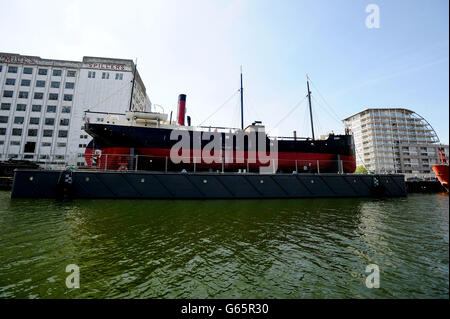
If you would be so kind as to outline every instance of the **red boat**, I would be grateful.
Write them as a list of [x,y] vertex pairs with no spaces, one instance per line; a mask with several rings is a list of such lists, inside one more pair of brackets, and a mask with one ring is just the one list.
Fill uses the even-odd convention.
[[440,151],[441,164],[433,165],[432,168],[435,174],[439,180],[441,184],[446,190],[448,193],[449,191],[449,165],[448,160],[442,150],[443,149],[438,150]]

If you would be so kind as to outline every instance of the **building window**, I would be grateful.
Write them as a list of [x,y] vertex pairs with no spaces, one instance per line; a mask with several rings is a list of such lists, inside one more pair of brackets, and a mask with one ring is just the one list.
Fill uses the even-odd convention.
[[88,78],[95,78],[95,76],[96,72],[94,71],[89,71],[88,74]]
[[24,78],[21,82],[21,86],[24,86],[29,87],[31,83],[31,80],[25,79]]
[[51,125],[53,126],[55,122],[55,119],[53,118],[46,118],[45,121],[45,125]]
[[6,135],[6,128],[0,128],[0,135]]
[[15,85],[15,79],[9,78],[7,78],[5,82],[5,85]]
[[71,107],[64,106],[66,107],[62,107],[62,111],[60,112],[65,113],[70,113],[71,111]]
[[58,137],[63,138],[67,137],[68,135],[68,131],[66,130],[59,130],[58,133]]
[[60,86],[60,82],[54,81],[52,81],[51,84],[51,88],[59,88]]
[[[24,147],[24,153],[34,153],[35,151],[36,146],[36,142],[27,141]],[[31,155],[25,155],[24,158],[32,158],[35,156]]]
[[41,105],[32,105],[32,112],[40,112],[42,107]]
[[37,80],[39,81],[36,81],[36,87],[45,87],[46,81],[41,80]]
[[56,111],[56,106],[50,105],[48,105],[47,108],[47,112],[50,113],[55,113]]
[[53,70],[53,76],[61,76],[62,74],[62,70],[55,70],[57,69]]
[[28,132],[28,136],[37,136],[38,130],[36,129],[29,129]]
[[63,126],[68,126],[69,124],[69,119],[61,119],[60,121],[60,125]]
[[35,92],[34,95],[34,99],[43,99],[43,93],[37,92]]
[[11,104],[9,103],[1,103],[0,109],[3,110],[10,110],[11,106]]
[[54,93],[50,93],[49,96],[49,100],[58,100],[58,94]]
[[19,146],[20,145],[20,141],[11,141],[10,144],[12,146]]
[[75,77],[76,75],[76,71],[70,70],[68,70],[67,73],[67,77]]
[[22,129],[17,128],[13,128],[12,131],[12,135],[17,136],[21,136],[22,134]]
[[57,146],[58,148],[62,148],[66,147],[66,143],[59,142],[58,144],[57,142]]
[[46,137],[52,137],[53,135],[53,130],[43,130],[43,136]]
[[47,71],[49,70],[46,69],[39,69],[38,72],[39,75],[47,75]]
[[30,120],[30,124],[33,125],[37,125],[39,124],[39,120],[41,119],[35,117],[31,117]]
[[19,94],[19,98],[22,98],[27,99],[28,97],[28,92],[24,91],[20,91]]
[[102,79],[109,79],[109,73],[107,72],[102,72]]
[[16,107],[16,111],[26,111],[26,104],[17,104]]
[[[49,142],[43,142],[41,145],[44,147],[50,147],[51,145],[51,143]],[[48,158],[48,155],[43,155],[47,157],[45,158]]]
[[8,73],[17,73],[18,71],[18,67],[16,66],[9,66],[8,69]]
[[23,70],[23,73],[26,74],[32,74],[33,69],[29,67],[25,67]]
[[65,94],[64,97],[64,101],[72,101],[73,97],[73,95],[69,94]]
[[8,116],[0,116],[0,123],[8,123]]
[[[35,151],[36,146],[36,142],[27,141],[24,147],[24,153],[34,153]],[[33,158],[33,155],[25,155],[24,158]]]
[[74,82],[66,82],[65,84],[65,88],[68,89],[74,89]]
[[0,73],[2,70],[2,65],[0,65]]
[[121,73],[116,73],[115,78],[117,80],[123,80],[123,74]]
[[23,124],[24,122],[24,117],[15,117],[14,119],[14,123],[17,124]]
[[13,91],[5,90],[3,93],[3,97],[8,97],[12,98],[13,96]]

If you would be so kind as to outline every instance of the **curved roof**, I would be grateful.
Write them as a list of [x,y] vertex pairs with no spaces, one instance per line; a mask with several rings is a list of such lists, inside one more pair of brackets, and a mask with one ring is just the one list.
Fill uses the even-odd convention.
[[423,122],[423,123],[431,133],[431,138],[433,143],[437,143],[440,142],[439,138],[436,132],[432,126],[427,120],[417,113],[411,110],[404,108],[368,108],[364,110],[363,110],[348,117],[343,120],[344,121],[348,120],[355,116],[359,114],[368,112],[373,111],[400,111],[405,113],[413,118],[417,119]]

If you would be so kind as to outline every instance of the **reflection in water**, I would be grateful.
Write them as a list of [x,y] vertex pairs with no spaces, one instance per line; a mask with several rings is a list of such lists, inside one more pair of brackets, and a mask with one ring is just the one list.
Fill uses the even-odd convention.
[[[0,297],[34,297],[45,298],[68,297],[213,298],[301,298],[448,297],[448,196],[430,195],[416,195],[403,198],[382,200],[362,199],[260,200],[220,201],[148,201],[80,200],[69,202],[59,202],[43,200],[9,200],[9,193],[0,193]],[[73,263],[81,267],[80,290],[65,289],[65,265]],[[380,289],[368,289],[365,285],[365,266],[372,263],[379,264],[381,276]]]

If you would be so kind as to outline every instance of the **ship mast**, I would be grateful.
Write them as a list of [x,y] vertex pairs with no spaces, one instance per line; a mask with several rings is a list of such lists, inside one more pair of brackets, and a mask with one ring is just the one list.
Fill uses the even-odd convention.
[[244,127],[244,122],[243,105],[243,81],[242,68],[242,64],[240,70],[241,71],[240,76],[241,85],[240,89],[241,101],[241,128],[243,131]]
[[130,113],[132,110],[132,104],[134,89],[135,85],[135,81],[137,69],[137,58],[136,61],[134,71],[132,84],[131,93],[129,109]]
[[313,141],[315,139],[314,132],[313,118],[311,102],[311,92],[309,86],[309,78],[307,74],[306,76],[307,80],[307,85],[308,97],[309,105],[310,117],[311,125],[312,137]]

